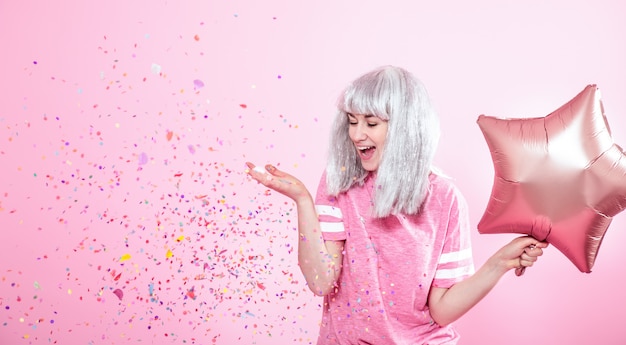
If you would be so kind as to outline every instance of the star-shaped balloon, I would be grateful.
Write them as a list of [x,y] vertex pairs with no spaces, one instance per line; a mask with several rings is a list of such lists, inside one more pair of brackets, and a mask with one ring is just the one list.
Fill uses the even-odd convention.
[[614,143],[603,108],[600,92],[595,85],[588,85],[583,91],[555,111],[544,117],[509,119],[480,115],[477,122],[482,131],[491,152],[495,173],[491,196],[478,228],[479,233],[515,233],[526,234],[550,243],[559,250],[582,272],[590,273],[600,246],[612,218],[626,207],[626,156],[621,148]]

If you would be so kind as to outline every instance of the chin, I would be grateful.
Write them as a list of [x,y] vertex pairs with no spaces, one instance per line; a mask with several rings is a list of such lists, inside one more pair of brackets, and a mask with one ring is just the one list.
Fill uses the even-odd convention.
[[373,172],[377,170],[378,166],[373,166],[368,164],[366,165],[367,164],[362,164],[363,169],[369,172]]

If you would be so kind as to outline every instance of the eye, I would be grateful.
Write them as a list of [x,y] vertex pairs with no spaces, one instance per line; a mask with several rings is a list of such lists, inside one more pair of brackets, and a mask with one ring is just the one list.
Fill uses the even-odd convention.
[[352,116],[348,115],[347,117],[349,125],[354,125],[358,124],[358,123],[357,119]]
[[379,124],[377,123],[368,123],[368,125],[367,123],[368,127],[375,127]]

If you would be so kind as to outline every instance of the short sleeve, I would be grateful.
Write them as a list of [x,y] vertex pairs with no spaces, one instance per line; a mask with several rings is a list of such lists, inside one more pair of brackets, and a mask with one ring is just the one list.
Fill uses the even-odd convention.
[[346,235],[344,223],[344,218],[338,198],[327,194],[326,173],[323,173],[320,181],[315,200],[315,206],[319,221],[320,221],[320,228],[324,240],[340,241],[346,239]]
[[450,186],[451,190],[447,193],[448,199],[446,204],[449,205],[447,228],[442,253],[438,260],[437,268],[432,286],[448,288],[456,283],[470,276],[474,273],[474,267],[471,244],[471,235],[469,223],[468,207],[464,198],[461,194],[454,186]]

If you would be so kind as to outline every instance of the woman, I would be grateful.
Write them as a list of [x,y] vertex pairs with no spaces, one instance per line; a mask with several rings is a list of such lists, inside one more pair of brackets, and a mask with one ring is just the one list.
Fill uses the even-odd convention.
[[298,259],[301,269],[311,290],[318,295],[325,296],[323,316],[318,344],[456,344],[459,336],[451,324],[479,302],[508,270],[516,269],[518,275],[535,262],[548,244],[527,236],[516,238],[496,252],[478,271],[474,272],[470,240],[470,230],[466,201],[451,181],[434,170],[432,163],[439,136],[438,120],[424,86],[411,74],[402,68],[387,66],[370,72],[358,78],[345,89],[338,101],[338,111],[332,129],[328,164],[320,182],[315,200],[298,179],[268,164],[264,170],[247,162],[249,176],[294,200],[297,208],[299,233]]

